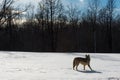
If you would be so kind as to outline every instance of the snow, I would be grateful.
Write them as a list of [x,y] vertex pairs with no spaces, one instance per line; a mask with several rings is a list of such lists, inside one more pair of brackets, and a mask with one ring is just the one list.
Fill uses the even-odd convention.
[[82,65],[79,65],[79,71],[76,71],[72,69],[72,62],[74,58],[80,56],[80,57],[84,57],[85,53],[41,53],[23,52],[9,52],[1,51],[0,54],[0,80],[120,80],[120,54],[100,54],[89,53],[91,57],[91,67],[92,67],[94,71],[90,71],[90,70],[86,65],[86,70],[84,71]]

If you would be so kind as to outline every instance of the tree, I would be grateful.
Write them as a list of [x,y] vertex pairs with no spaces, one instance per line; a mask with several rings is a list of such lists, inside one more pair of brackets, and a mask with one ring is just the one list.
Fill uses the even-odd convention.
[[16,39],[16,34],[12,33],[14,32],[13,28],[16,27],[14,23],[15,23],[16,17],[20,16],[20,14],[21,14],[27,10],[27,8],[24,10],[19,10],[17,6],[16,8],[14,4],[16,2],[13,0],[3,0],[1,5],[0,6],[1,6],[0,9],[0,27],[4,26],[6,30],[8,33],[7,33],[9,36],[9,45],[10,49],[13,49],[13,45],[16,43],[14,42]]
[[78,22],[80,19],[80,13],[81,13],[79,9],[78,10],[77,6],[73,6],[72,3],[69,7],[68,5],[68,12],[67,10],[69,23],[73,26],[71,27],[75,27],[78,23]]
[[[9,22],[10,24],[10,20],[12,12],[12,7],[11,7],[14,1],[12,0],[3,0],[1,5],[0,6],[0,26],[2,26],[6,21]],[[9,21],[7,21],[7,20],[8,20]]]
[[56,34],[55,29],[58,27],[54,26],[54,25],[56,21],[56,19],[58,16],[58,12],[61,6],[61,4],[60,0],[42,0],[39,4],[39,9],[40,9],[37,14],[37,20],[40,22],[42,22],[42,27],[43,25],[43,21],[44,21],[47,23],[45,24],[48,30],[50,40],[51,50],[51,51],[55,51],[56,49],[56,44],[57,46],[56,40],[57,42],[56,38],[57,39],[56,37],[57,33]]
[[95,54],[97,50],[97,46],[96,35],[96,28],[97,24],[96,26],[97,21],[97,17],[99,9],[99,0],[89,0],[89,4],[88,7],[89,5],[88,14],[88,18],[90,22],[92,25],[91,24],[93,35],[93,40],[94,42],[93,45],[94,43],[93,47]]
[[107,16],[108,14],[107,19],[107,25],[108,39],[108,43],[110,51],[111,53],[112,51],[112,26],[113,18],[113,14],[115,6],[115,0],[108,0],[106,8],[107,8]]
[[78,50],[78,44],[79,46],[78,40],[77,36],[78,37],[77,35],[78,23],[80,20],[80,15],[81,11],[76,7],[78,6],[73,6],[71,3],[68,7],[67,14],[69,23],[73,32],[73,36],[72,36],[74,40],[73,43],[73,50],[76,51]]

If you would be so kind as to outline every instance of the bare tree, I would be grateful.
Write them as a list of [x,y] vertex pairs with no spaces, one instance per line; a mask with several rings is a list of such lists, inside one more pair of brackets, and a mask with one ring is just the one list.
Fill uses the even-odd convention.
[[93,44],[94,47],[93,48],[95,53],[97,51],[97,47],[96,34],[96,27],[97,17],[99,9],[99,2],[100,4],[99,0],[89,0],[89,2],[88,7],[89,5],[88,14],[88,18],[92,25],[93,35],[94,46]]
[[56,36],[57,32],[56,34],[55,29],[56,27],[54,25],[56,21],[56,19],[58,15],[58,10],[60,9],[61,5],[61,4],[60,0],[42,0],[39,4],[39,9],[40,9],[37,14],[36,17],[39,23],[43,25],[40,25],[43,27],[41,28],[47,27],[50,37],[51,50],[54,51],[56,50],[56,44],[57,46],[56,40],[57,42],[56,38],[57,40]]
[[9,45],[12,50],[14,44],[14,40],[17,38],[15,36],[17,35],[13,33],[13,27],[18,27],[14,25],[14,22],[17,16],[20,16],[18,15],[23,14],[21,13],[25,11],[28,9],[22,10],[18,10],[17,6],[16,8],[14,4],[16,2],[13,0],[3,0],[2,5],[1,3],[0,14],[0,26],[4,26],[6,29],[9,35],[9,41],[10,45]]
[[78,22],[80,19],[80,12],[81,14],[80,10],[76,7],[78,6],[75,6],[71,4],[68,6],[68,12],[67,10],[69,22],[74,28],[78,23]]
[[80,20],[80,16],[81,12],[78,7],[77,9],[77,6],[75,6],[71,4],[68,6],[68,11],[67,11],[69,23],[73,32],[73,36],[72,36],[74,40],[73,43],[73,50],[76,51],[77,51],[78,47],[78,39],[77,36],[78,38],[77,33],[78,29],[77,31],[78,27],[78,23]]
[[106,8],[107,8],[107,16],[108,14],[107,19],[107,25],[108,39],[108,43],[110,51],[111,53],[112,51],[112,26],[113,18],[113,14],[115,6],[115,0],[108,0]]
[[[8,17],[9,14],[11,14],[11,10],[9,10],[13,8],[11,7],[14,1],[12,0],[3,0],[1,5],[0,6],[1,6],[0,9],[0,26],[2,26],[7,20],[7,19],[11,17],[11,16]],[[10,19],[9,20],[10,22]]]
[[24,9],[20,10],[21,9],[17,6],[16,8],[14,5],[15,1],[13,0],[3,0],[1,5],[0,6],[1,6],[0,11],[0,26],[5,25],[3,24],[7,24],[7,26],[11,27],[11,26],[13,23],[13,19],[17,18],[16,17],[21,15],[22,13],[27,11],[29,6],[29,5],[23,10]]

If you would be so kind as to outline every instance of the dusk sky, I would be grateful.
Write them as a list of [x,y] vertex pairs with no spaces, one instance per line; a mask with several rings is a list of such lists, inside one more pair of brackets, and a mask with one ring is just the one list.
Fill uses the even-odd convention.
[[[80,7],[85,7],[85,5],[87,1],[88,0],[61,0],[64,5],[66,6],[72,3],[74,5],[76,5]],[[16,0],[18,4],[23,4],[24,5],[29,3],[33,3],[31,4],[36,6],[38,3],[39,2],[42,0]]]
[[[64,5],[65,6],[70,5],[72,3],[74,5],[75,5],[82,10],[84,10],[88,8],[87,4],[89,3],[87,2],[91,0],[61,0]],[[42,0],[15,0],[17,1],[16,4],[21,6],[22,5],[28,5],[30,3],[34,6],[35,6],[36,9],[39,1],[40,2]],[[120,0],[116,0],[116,5],[115,12],[116,10],[119,14],[120,12]],[[100,0],[101,2],[100,6],[103,6],[106,2],[108,0]],[[1,3],[3,1],[1,0],[0,0]]]
[[[78,7],[82,9],[87,8],[87,6],[86,6],[89,0],[61,0],[65,6],[66,6],[72,3],[73,5],[77,5]],[[17,3],[25,5],[29,3],[33,3],[31,4],[37,6],[38,2],[42,1],[40,0],[16,0],[17,2]],[[120,11],[120,0],[116,0],[116,10],[119,11]],[[107,0],[100,0],[101,2],[100,6],[104,5],[105,4]]]
[[[73,7],[75,5],[82,10],[84,10],[85,9],[87,4],[87,0],[61,0],[64,6],[69,6],[67,5],[73,4]],[[36,8],[37,10],[38,4],[41,0],[15,0],[18,2],[14,2],[18,5],[16,6],[21,5],[19,6],[23,5],[24,6],[29,4],[29,3],[34,6],[35,6],[35,10]]]

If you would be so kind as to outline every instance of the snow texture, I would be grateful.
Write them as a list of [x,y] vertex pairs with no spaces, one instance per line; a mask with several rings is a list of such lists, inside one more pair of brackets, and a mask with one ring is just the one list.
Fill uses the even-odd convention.
[[79,70],[80,71],[76,71],[72,69],[72,64],[74,57],[85,57],[84,55],[87,53],[41,53],[23,52],[7,52],[1,51],[0,54],[0,80],[120,80],[120,54],[98,54],[90,53],[91,59],[91,67],[92,67],[94,71],[91,71],[86,65],[86,69],[84,72],[82,64],[81,66],[80,64],[78,68]]

